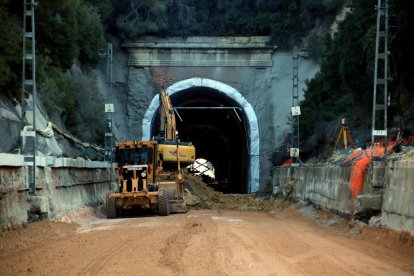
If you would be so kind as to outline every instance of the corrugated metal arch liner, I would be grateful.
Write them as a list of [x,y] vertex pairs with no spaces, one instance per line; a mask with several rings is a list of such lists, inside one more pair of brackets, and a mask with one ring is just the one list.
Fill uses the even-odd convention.
[[[192,78],[190,79],[182,80],[168,87],[166,91],[168,95],[172,95],[183,90],[193,87],[206,87],[214,89],[226,95],[234,100],[243,108],[248,120],[248,127],[250,164],[249,181],[250,192],[256,192],[259,187],[259,174],[260,170],[259,153],[259,129],[256,115],[252,107],[242,95],[237,90],[230,86],[214,80],[203,78]],[[157,94],[151,102],[151,103],[144,116],[142,124],[143,134],[142,140],[149,140],[150,138],[151,124],[156,111],[159,106],[159,98]]]

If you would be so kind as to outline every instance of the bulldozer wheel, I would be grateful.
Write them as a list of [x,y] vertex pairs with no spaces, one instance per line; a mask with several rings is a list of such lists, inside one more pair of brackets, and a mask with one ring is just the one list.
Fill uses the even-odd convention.
[[173,188],[169,187],[171,188],[166,188],[168,192],[167,191],[168,195],[168,199],[171,200],[176,200],[178,196],[178,192],[176,188]]
[[158,197],[158,211],[160,216],[168,216],[170,213],[170,207],[168,197],[168,192],[167,188],[163,188],[161,191],[161,192]]
[[111,198],[109,197],[110,193],[107,193],[106,198],[106,212],[107,218],[115,218],[117,217],[116,202],[116,198]]

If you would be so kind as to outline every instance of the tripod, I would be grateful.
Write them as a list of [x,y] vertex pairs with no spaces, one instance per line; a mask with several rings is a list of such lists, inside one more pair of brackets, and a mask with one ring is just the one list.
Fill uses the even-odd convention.
[[332,152],[331,157],[334,155],[335,151],[341,137],[343,137],[344,148],[347,149],[348,145],[348,141],[351,143],[353,148],[355,148],[355,145],[352,138],[350,134],[350,131],[345,122],[345,118],[342,118],[341,127],[340,131],[336,140],[336,142]]

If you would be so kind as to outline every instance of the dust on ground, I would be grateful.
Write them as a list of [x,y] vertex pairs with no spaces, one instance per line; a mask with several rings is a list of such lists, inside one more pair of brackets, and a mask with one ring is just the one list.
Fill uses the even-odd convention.
[[31,223],[22,228],[0,233],[0,265],[3,275],[27,275],[31,274],[48,275],[64,274],[101,275],[117,274],[132,275],[154,274],[161,275],[277,275],[347,275],[351,274],[378,275],[414,275],[414,237],[408,233],[370,227],[362,223],[350,224],[348,220],[328,210],[318,209],[304,202],[290,203],[281,199],[259,197],[255,194],[239,195],[223,194],[214,190],[197,177],[186,175],[186,202],[192,208],[185,214],[176,214],[166,217],[151,215],[106,219],[102,206],[80,210],[59,217],[60,222],[47,220]]
[[1,275],[111,275],[115,274],[132,275],[320,275],[412,275],[414,271],[414,243],[405,236],[379,229],[364,227],[360,234],[348,234],[349,226],[341,222],[339,217],[331,213],[318,210],[306,204],[295,204],[276,213],[262,212],[204,209],[192,210],[185,214],[174,214],[167,217],[152,216],[132,217],[108,220],[87,212],[80,212],[72,216],[71,223],[44,221],[32,223],[21,229],[0,234],[0,243],[3,249],[0,255]]
[[228,210],[255,211],[275,212],[283,209],[290,205],[288,201],[278,198],[258,196],[257,194],[224,194],[215,190],[209,186],[199,177],[189,174],[185,174],[184,178],[185,180],[185,200],[187,205],[191,208],[223,209]]
[[15,229],[15,230],[0,232],[0,256],[4,256],[12,253],[21,251],[49,242],[61,239],[73,233],[78,227],[78,225],[73,223],[59,222],[55,222],[48,220],[44,220],[42,221],[34,222]]

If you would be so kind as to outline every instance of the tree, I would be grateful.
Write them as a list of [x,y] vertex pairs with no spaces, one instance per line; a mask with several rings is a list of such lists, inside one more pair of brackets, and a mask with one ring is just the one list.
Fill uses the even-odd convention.
[[113,1],[114,7],[114,16],[117,20],[117,29],[112,32],[121,33],[123,38],[132,39],[145,35],[174,36],[206,35],[213,36],[238,35],[272,35],[273,42],[285,48],[300,43],[306,32],[313,28],[318,20],[322,20],[327,17],[333,20],[339,8],[343,6],[344,0],[298,0],[294,1],[284,0],[224,0],[163,0],[147,1],[131,0],[127,1]]
[[39,52],[50,57],[53,65],[64,69],[68,69],[78,57],[83,64],[95,66],[99,59],[99,51],[102,47],[103,41],[103,26],[98,13],[98,9],[90,5],[88,6],[83,0],[67,0],[65,1],[41,0],[36,11],[38,46]]
[[412,50],[414,43],[414,36],[411,29],[414,23],[413,15],[414,5],[413,1],[401,0],[394,0],[391,3],[390,15],[391,13],[390,27],[390,65],[391,79],[389,91],[391,92],[391,112],[396,112],[399,116],[400,127],[414,126],[414,111],[412,107],[414,103],[414,54]]
[[0,94],[18,97],[21,77],[18,73],[21,72],[22,34],[22,31],[19,25],[19,19],[10,14],[8,5],[9,1],[2,0],[0,3],[0,23],[1,21],[0,30]]
[[307,138],[312,132],[317,122],[326,120],[327,121],[335,119],[341,115],[350,114],[354,127],[359,125],[366,126],[370,121],[370,113],[371,107],[373,71],[372,69],[375,43],[375,32],[372,32],[372,28],[375,27],[375,10],[373,4],[367,1],[356,1],[350,1],[348,6],[350,10],[345,19],[339,26],[339,30],[335,35],[333,39],[328,40],[326,53],[321,63],[320,73],[315,76],[308,84],[305,94],[305,99],[301,105],[303,109],[303,114],[306,114],[302,121],[302,134]]
[[145,34],[161,34],[168,29],[168,19],[167,8],[171,5],[172,1],[170,0],[128,0],[129,6],[120,3],[118,6],[120,14],[117,20],[117,26],[126,37],[136,37]]
[[83,27],[79,28],[78,36],[76,44],[79,45],[79,59],[81,63],[89,65],[94,66],[99,62],[100,57],[98,53],[103,48],[104,44],[103,31],[103,27],[99,17],[98,13],[85,5],[80,5],[78,9],[77,16],[78,25]]
[[77,43],[78,35],[77,11],[80,4],[80,0],[55,1],[53,0],[44,0],[39,2],[39,4],[36,10],[37,15],[36,16],[37,23],[36,28],[38,40],[37,41],[38,48],[40,53],[45,54],[51,57],[52,65],[58,67],[67,69],[72,65],[74,60],[79,56],[79,47]]
[[73,84],[65,75],[59,68],[52,66],[48,66],[47,73],[40,87],[40,92],[42,96],[43,102],[48,113],[49,114],[55,114],[62,118],[66,125],[70,127],[75,126],[77,122],[75,115],[77,113],[75,109],[76,103],[76,93],[75,88]]

